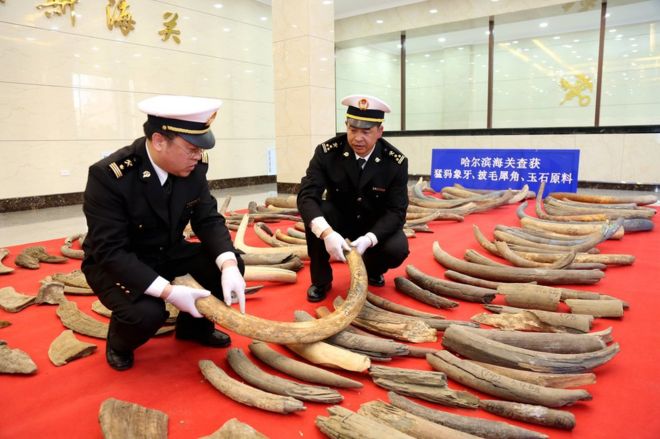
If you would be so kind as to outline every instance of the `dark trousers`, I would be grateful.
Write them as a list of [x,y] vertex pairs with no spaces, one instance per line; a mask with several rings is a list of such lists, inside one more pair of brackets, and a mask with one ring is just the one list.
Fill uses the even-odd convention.
[[[397,267],[403,263],[409,253],[408,240],[401,229],[390,236],[379,241],[377,245],[366,250],[362,257],[369,276],[375,277],[385,273],[389,269]],[[310,259],[311,280],[313,284],[319,286],[329,284],[333,279],[331,266],[329,260],[329,255],[326,251],[324,241],[318,238],[311,232],[311,228],[307,226],[306,231],[307,248]],[[368,228],[362,229],[357,225],[346,220],[333,204],[324,201],[321,205],[323,215],[333,229],[345,238],[351,241],[369,232]]]
[[[120,288],[116,287],[109,290],[96,292],[101,302],[112,311],[107,341],[110,347],[119,351],[132,351],[147,342],[165,322],[169,315],[165,308],[165,303],[162,299],[143,294],[132,302]],[[211,257],[202,251],[189,258],[179,259],[164,263],[154,267],[161,276],[171,281],[176,277],[189,274],[201,285],[222,301],[221,272]],[[179,312],[176,323],[176,332],[184,334],[207,333],[214,331],[215,327],[213,322],[205,318],[195,318],[184,312]],[[245,268],[242,259],[237,256],[240,273],[244,273]]]

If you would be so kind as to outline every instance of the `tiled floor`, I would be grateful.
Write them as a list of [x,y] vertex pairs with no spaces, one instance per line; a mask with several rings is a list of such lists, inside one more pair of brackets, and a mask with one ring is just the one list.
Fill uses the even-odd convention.
[[[55,208],[7,213],[0,213],[0,248],[9,246],[65,237],[84,232],[86,231],[86,224],[81,205],[76,205]],[[265,198],[277,195],[275,184],[260,185],[225,189],[213,191],[213,195],[217,198],[219,206],[228,195],[232,197],[229,206],[229,210],[237,210],[247,208],[249,202],[254,201],[260,204],[264,203]],[[579,193],[592,193],[614,195],[639,195],[652,194],[657,196],[660,194],[647,192],[579,189]]]

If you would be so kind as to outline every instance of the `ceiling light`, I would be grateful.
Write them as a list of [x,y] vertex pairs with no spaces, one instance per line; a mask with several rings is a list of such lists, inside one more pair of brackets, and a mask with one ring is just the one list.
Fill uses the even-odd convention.
[[215,3],[213,6],[214,8],[219,9],[223,8],[223,4],[219,3]]
[[548,23],[547,22],[543,22],[539,24],[539,27],[543,28],[548,27]]
[[439,11],[436,9],[430,9],[429,12],[431,14],[435,14]]
[[438,42],[442,43],[446,42],[446,38],[442,37],[440,37],[439,39],[438,37]]
[[375,21],[377,22],[375,23],[379,24],[383,24],[383,20],[379,19]]

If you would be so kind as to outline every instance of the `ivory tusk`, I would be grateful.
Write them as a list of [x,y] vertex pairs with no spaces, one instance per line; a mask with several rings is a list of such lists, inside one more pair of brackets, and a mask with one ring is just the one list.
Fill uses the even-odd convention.
[[248,215],[243,215],[241,222],[235,235],[234,244],[235,248],[246,253],[265,254],[292,254],[304,259],[309,259],[306,246],[268,247],[270,248],[262,247],[255,247],[249,246],[245,243],[244,239],[249,219]]
[[[302,343],[309,343],[325,339],[347,327],[359,313],[366,300],[367,290],[367,276],[363,261],[357,251],[351,250],[346,256],[351,276],[350,284],[346,299],[333,313],[326,317],[310,322],[282,322],[269,320],[241,313],[225,304],[213,296],[197,299],[196,306],[200,313],[211,320],[227,329],[244,336],[259,340],[281,344]],[[174,283],[200,287],[191,276],[175,278]]]

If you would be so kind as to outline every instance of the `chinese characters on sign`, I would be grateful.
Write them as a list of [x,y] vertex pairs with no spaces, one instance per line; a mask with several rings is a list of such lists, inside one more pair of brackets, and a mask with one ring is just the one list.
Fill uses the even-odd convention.
[[560,103],[560,105],[577,97],[579,105],[583,107],[589,105],[591,97],[583,94],[583,92],[587,91],[591,93],[593,89],[593,84],[590,78],[584,74],[575,74],[576,82],[572,84],[565,78],[560,78],[560,85],[566,92],[564,98]]
[[61,16],[65,15],[67,7],[70,9],[71,24],[75,27],[75,19],[76,15],[74,9],[76,3],[78,3],[78,0],[46,0],[45,2],[36,6],[37,9],[45,9],[44,13],[48,19],[53,15]]
[[115,27],[119,28],[124,36],[125,36],[135,29],[135,22],[133,19],[132,15],[128,10],[130,6],[126,0],[108,0],[108,4],[106,7],[106,23],[109,30],[111,30]]
[[541,182],[545,182],[548,191],[558,191],[575,192],[577,188],[577,178],[579,159],[579,150],[526,150],[504,149],[434,149],[432,158],[431,185],[435,190],[458,183],[469,188],[484,189],[518,189],[527,184],[532,190],[536,190]]
[[180,30],[176,29],[178,17],[178,13],[166,12],[163,15],[164,20],[163,24],[166,28],[157,33],[162,36],[162,41],[167,41],[171,36],[173,40],[176,44],[180,44],[180,39],[178,35],[180,35]]

